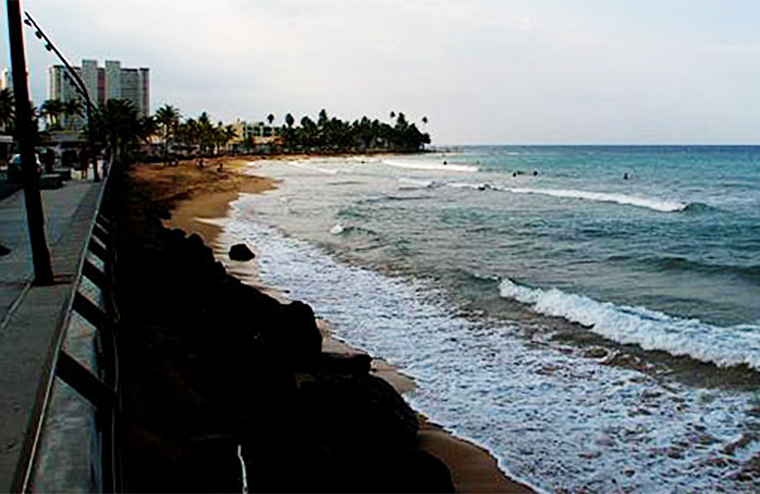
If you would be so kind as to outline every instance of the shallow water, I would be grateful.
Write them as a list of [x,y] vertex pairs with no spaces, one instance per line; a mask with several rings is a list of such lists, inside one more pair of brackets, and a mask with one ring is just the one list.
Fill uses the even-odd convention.
[[760,481],[747,475],[748,461],[760,452],[760,430],[757,370],[760,364],[760,152],[755,148],[605,147],[476,147],[442,155],[318,159],[266,165],[254,172],[284,179],[279,189],[234,203],[228,234],[257,246],[263,281],[311,304],[319,315],[331,321],[339,338],[390,361],[417,380],[417,390],[406,399],[441,425],[490,449],[506,471],[545,490],[675,492],[719,489],[757,491]]

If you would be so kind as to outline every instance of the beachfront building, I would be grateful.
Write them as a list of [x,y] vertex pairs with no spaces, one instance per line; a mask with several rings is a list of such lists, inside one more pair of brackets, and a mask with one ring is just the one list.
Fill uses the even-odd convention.
[[277,143],[279,136],[279,129],[268,124],[262,121],[250,122],[240,120],[236,120],[232,125],[234,131],[236,136],[232,143],[232,148],[238,151],[251,151],[246,148],[258,148],[261,150],[267,150]]
[[262,143],[269,143],[273,141],[277,134],[277,128],[267,125],[263,122],[256,122],[252,124],[254,138],[258,138]]
[[245,142],[251,140],[253,137],[253,130],[254,126],[251,123],[237,119],[232,125],[232,127],[235,132],[236,137],[232,144]]
[[[145,67],[139,68],[124,68],[119,61],[107,60],[104,67],[99,67],[96,60],[83,60],[81,67],[73,67],[76,72],[82,80],[94,104],[99,106],[112,99],[123,99],[131,102],[140,116],[147,117],[150,112],[150,69]],[[52,65],[48,71],[48,89],[47,100],[59,100],[66,103],[75,99],[81,99],[63,65]],[[64,129],[75,130],[80,130],[84,124],[83,117],[75,115],[66,115],[63,120]]]

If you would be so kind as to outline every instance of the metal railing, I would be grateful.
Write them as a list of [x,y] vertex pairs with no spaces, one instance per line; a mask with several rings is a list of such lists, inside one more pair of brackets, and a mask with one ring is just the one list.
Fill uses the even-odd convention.
[[[104,492],[123,492],[118,440],[118,420],[120,408],[118,389],[118,358],[115,327],[118,321],[118,313],[113,295],[115,254],[111,231],[112,225],[101,209],[109,182],[106,178],[85,238],[86,247],[82,249],[76,273],[70,281],[70,290],[59,321],[55,346],[51,351],[50,372],[44,387],[43,396],[33,421],[40,425],[35,430],[28,430],[28,454],[19,462],[12,488],[13,492],[30,492],[33,485],[43,482],[45,473],[35,468],[44,452],[40,446],[44,435],[56,433],[46,429],[47,419],[57,412],[49,407],[56,377],[72,388],[91,405],[94,412],[92,419],[92,439],[98,453],[89,457],[93,464],[87,467],[97,476],[92,484],[78,486],[85,490],[100,490]],[[98,364],[89,368],[71,354],[64,346],[67,331],[76,315],[96,329],[94,361]],[[71,485],[59,486],[47,481],[46,486],[52,490],[60,490]],[[97,296],[92,296],[93,286]]]

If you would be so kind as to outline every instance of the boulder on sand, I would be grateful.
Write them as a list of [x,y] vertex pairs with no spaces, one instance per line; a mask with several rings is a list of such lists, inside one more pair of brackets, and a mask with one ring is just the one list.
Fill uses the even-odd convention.
[[238,261],[249,261],[255,257],[254,253],[244,244],[237,244],[232,246],[229,252],[229,256],[231,260]]

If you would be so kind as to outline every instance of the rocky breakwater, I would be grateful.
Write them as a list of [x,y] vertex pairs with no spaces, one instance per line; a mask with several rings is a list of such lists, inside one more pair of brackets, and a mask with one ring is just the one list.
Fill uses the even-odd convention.
[[369,374],[369,357],[322,353],[320,336],[311,307],[298,301],[285,305],[228,275],[198,236],[164,228],[159,220],[168,210],[151,202],[149,194],[128,180],[121,182],[112,204],[117,234],[117,301],[121,315],[118,328],[121,380],[123,465],[127,491],[174,492],[241,492],[243,480],[243,461],[249,492],[453,492],[449,472],[441,462],[418,447],[418,417],[386,382]]

